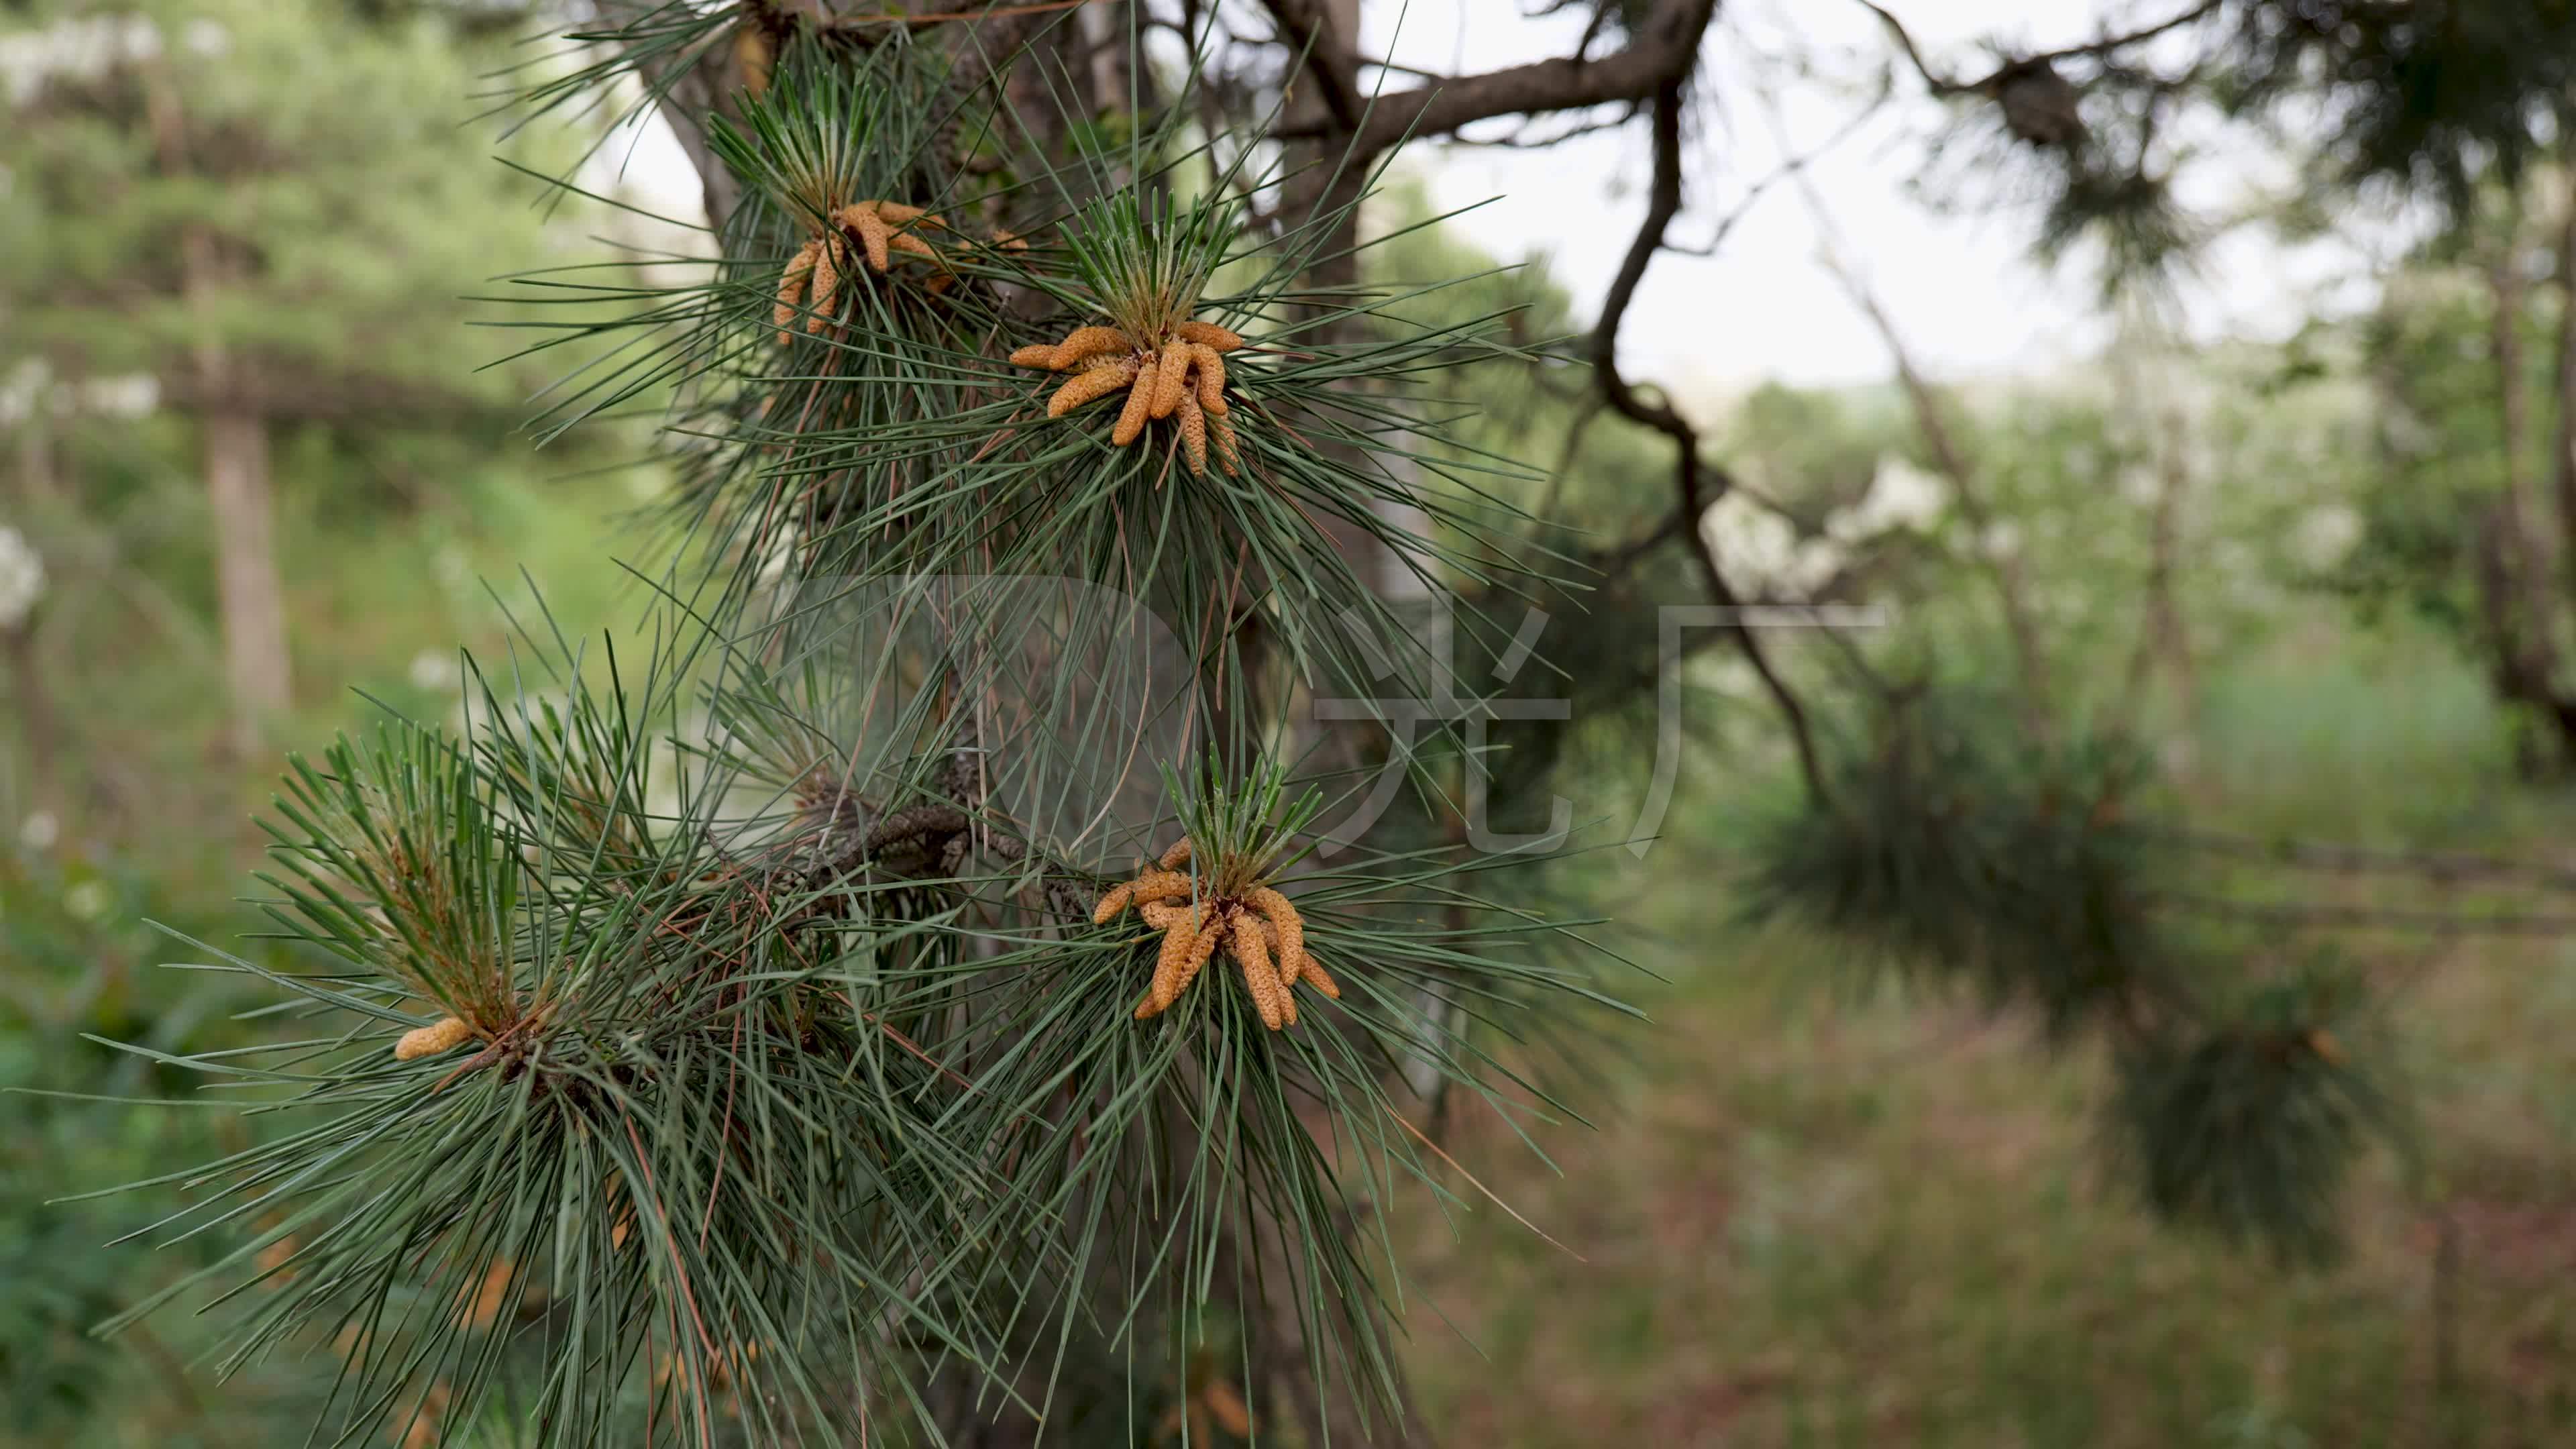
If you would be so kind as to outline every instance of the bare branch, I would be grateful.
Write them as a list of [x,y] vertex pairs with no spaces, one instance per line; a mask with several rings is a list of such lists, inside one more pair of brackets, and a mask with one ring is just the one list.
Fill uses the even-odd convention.
[[2009,71],[2020,66],[2053,63],[2060,60],[2096,57],[2142,43],[2195,23],[2219,11],[2225,0],[2204,0],[2186,10],[2137,30],[2099,38],[2094,41],[2020,58],[1988,77],[1980,86],[1990,85]]
[[1933,72],[1906,28],[1894,15],[1872,0],[1855,0],[1879,19],[1903,52],[1912,67],[1924,80],[1934,96],[1943,96],[1965,92],[1972,88]]
[[1792,155],[1777,168],[1756,181],[1739,200],[1735,208],[1720,220],[1708,243],[1696,246],[1668,243],[1666,249],[1680,254],[1701,257],[1714,256],[1734,229],[1772,186],[1802,174],[1810,165],[1838,147],[1877,114],[1891,92],[1883,91],[1851,116],[1830,135],[1811,149]]
[[[1592,338],[1592,362],[1603,399],[1615,412],[1672,438],[1676,449],[1674,527],[1691,539],[1710,601],[1725,609],[1741,602],[1727,581],[1700,526],[1712,501],[1703,473],[1716,472],[1719,497],[1733,484],[1722,471],[1708,469],[1699,456],[1697,431],[1666,401],[1646,399],[1619,373],[1616,355],[1617,332],[1636,290],[1682,203],[1682,118],[1684,69],[1665,78],[1655,90],[1652,113],[1653,175],[1648,212],[1610,288]],[[1779,711],[1790,734],[1811,800],[1821,803],[1828,797],[1822,770],[1803,705],[1773,667],[1756,635],[1740,622],[1726,626]]]
[[[1975,543],[1995,586],[2022,680],[2028,722],[2037,737],[2049,733],[2049,673],[2035,618],[2029,606],[2018,561],[1985,548],[1993,518],[1972,463],[1950,429],[1942,399],[1916,364],[1891,319],[1841,247],[1839,231],[1811,177],[1801,171],[1792,174],[1816,222],[1824,264],[1882,336],[1937,469],[1949,480],[1962,516],[1977,536]],[[1765,95],[1766,110],[1775,135],[1783,133],[1776,98]]]
[[2063,60],[2097,57],[2136,45],[2197,22],[2217,12],[2225,0],[2206,0],[2170,17],[2137,30],[2100,37],[2093,41],[2027,56],[2013,57],[1979,80],[1965,83],[1937,73],[1929,66],[1907,29],[1891,12],[1873,0],[1855,0],[1879,19],[1934,96],[1990,93],[2004,78],[2018,71]]
[[[1413,136],[1445,136],[1477,121],[1507,115],[1553,112],[1651,98],[1668,77],[1687,74],[1696,62],[1699,44],[1715,12],[1716,0],[1658,0],[1626,48],[1596,60],[1561,57],[1415,88],[1376,98],[1355,127],[1339,128],[1358,156],[1372,157]],[[1311,139],[1338,129],[1328,120],[1282,127],[1277,134],[1284,139]]]
[[1461,146],[1518,149],[1549,149],[1581,135],[1624,128],[1637,118],[1641,107],[1632,103],[1615,115],[1573,125],[1556,133],[1532,139],[1526,138],[1518,132],[1490,138],[1454,134],[1446,138],[1446,144]]

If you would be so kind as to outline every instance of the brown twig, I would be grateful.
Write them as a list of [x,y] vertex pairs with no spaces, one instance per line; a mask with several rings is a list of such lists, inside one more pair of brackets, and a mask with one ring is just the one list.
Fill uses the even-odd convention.
[[[1792,176],[1807,203],[1818,232],[1824,265],[1881,335],[1936,467],[1949,481],[1961,515],[1975,535],[1972,545],[1993,583],[2020,674],[2027,725],[2035,739],[2045,740],[2050,735],[2050,672],[2018,559],[1988,547],[1994,517],[1972,460],[1950,428],[1943,399],[1917,364],[1891,318],[1848,256],[1830,212],[1811,178],[1801,170]],[[1775,98],[1766,96],[1774,134],[1783,130]]]
[[[1666,401],[1645,399],[1619,372],[1616,355],[1617,330],[1682,201],[1681,118],[1686,67],[1668,75],[1656,91],[1652,113],[1653,175],[1648,211],[1611,286],[1592,337],[1592,364],[1604,401],[1622,416],[1666,435],[1675,443],[1676,526],[1691,539],[1709,599],[1723,609],[1740,604],[1699,524],[1713,501],[1704,475],[1716,472],[1719,497],[1732,485],[1724,472],[1708,468],[1699,454],[1697,430]],[[1726,625],[1780,713],[1789,732],[1811,800],[1828,798],[1822,768],[1803,704],[1771,664],[1757,637],[1740,621]]]
[[891,12],[839,16],[832,23],[837,27],[854,27],[871,24],[920,26],[943,23],[1029,17],[1081,8],[1094,0],[1033,0],[1033,3],[993,6],[982,9],[908,14]]
[[1713,256],[1764,195],[1777,183],[1799,177],[1815,162],[1837,148],[1876,116],[1891,92],[1885,90],[1857,110],[1821,142],[1804,151],[1788,154],[1779,166],[1753,183],[1738,200],[1733,209],[1717,223],[1708,242],[1697,245],[1668,244],[1667,249],[1680,254],[1703,257]]
[[1586,1258],[1539,1227],[1488,1188],[1436,1142],[1389,1104],[1381,1102],[1381,1106],[1391,1118],[1444,1163],[1461,1174],[1464,1179],[1512,1219],[1550,1245],[1565,1253],[1579,1263],[1588,1262]]

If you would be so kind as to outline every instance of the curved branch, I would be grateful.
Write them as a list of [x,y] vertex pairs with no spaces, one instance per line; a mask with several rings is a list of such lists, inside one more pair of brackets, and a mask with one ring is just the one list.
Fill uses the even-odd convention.
[[1907,29],[1891,12],[1873,0],[1855,0],[1879,19],[1934,96],[1987,93],[2006,77],[2023,69],[2064,60],[2096,57],[2139,44],[2197,22],[2217,12],[2225,0],[2205,0],[2166,19],[2132,31],[2102,37],[2094,41],[2009,59],[1981,79],[1966,83],[1936,73],[1925,60]]
[[1347,138],[1356,156],[1372,157],[1414,136],[1445,136],[1477,121],[1507,115],[1552,112],[1649,98],[1668,77],[1686,75],[1695,63],[1700,42],[1715,13],[1717,0],[1658,0],[1627,46],[1599,59],[1559,57],[1383,95],[1369,105],[1354,127],[1341,127],[1331,118],[1278,128],[1276,135],[1285,140],[1338,134]]
[[1461,146],[1518,149],[1549,149],[1579,136],[1623,128],[1635,120],[1642,108],[1632,102],[1616,114],[1571,125],[1553,134],[1535,138],[1527,138],[1518,133],[1488,138],[1454,134],[1445,138],[1450,145]]
[[1779,166],[1757,180],[1741,197],[1734,208],[1718,222],[1709,241],[1703,244],[1668,243],[1666,248],[1679,254],[1701,257],[1714,256],[1732,232],[1774,184],[1801,175],[1809,166],[1842,144],[1875,117],[1892,92],[1882,88],[1881,93],[1851,115],[1826,138],[1807,151],[1788,154]]
[[1890,33],[1912,67],[1924,80],[1933,95],[1944,96],[1966,92],[1972,88],[1934,72],[1924,58],[1906,27],[1890,12],[1872,0],[1856,0],[1862,7],[1872,12]]
[[[1653,175],[1648,212],[1611,286],[1592,337],[1592,365],[1605,403],[1622,416],[1667,435],[1676,446],[1674,524],[1691,539],[1709,599],[1721,608],[1737,608],[1741,601],[1724,576],[1713,548],[1699,525],[1713,500],[1705,475],[1715,473],[1717,497],[1733,485],[1722,471],[1708,468],[1699,455],[1697,430],[1666,401],[1645,399],[1619,372],[1616,356],[1617,331],[1644,275],[1682,203],[1682,153],[1683,67],[1658,82],[1652,112]],[[1827,797],[1822,768],[1803,705],[1774,668],[1755,634],[1740,621],[1725,626],[1777,707],[1790,734],[1811,799],[1822,803]]]
[[[1936,468],[1949,482],[1961,516],[1975,533],[1979,551],[1993,585],[2021,679],[2028,726],[2035,739],[2046,740],[2052,731],[2050,667],[2018,558],[1984,549],[1995,519],[1972,459],[1959,444],[1946,419],[1943,400],[1914,359],[1890,317],[1849,256],[1840,231],[1811,177],[1801,170],[1790,175],[1806,202],[1818,233],[1821,262],[1880,335]],[[1785,148],[1786,135],[1777,97],[1764,91],[1768,123]]]

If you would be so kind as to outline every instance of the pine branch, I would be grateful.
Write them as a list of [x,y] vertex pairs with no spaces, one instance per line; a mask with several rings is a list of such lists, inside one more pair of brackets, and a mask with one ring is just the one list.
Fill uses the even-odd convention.
[[[1313,681],[1375,680],[1431,698],[1403,619],[1339,558],[1327,526],[1357,529],[1413,574],[1499,594],[1530,574],[1498,522],[1531,472],[1424,421],[1430,381],[1463,363],[1524,357],[1497,314],[1419,325],[1412,291],[1351,284],[1374,159],[1275,231],[1247,232],[1244,205],[1290,184],[1244,145],[1201,194],[1177,195],[1187,101],[1106,147],[1034,147],[1028,175],[986,164],[999,114],[1052,100],[1053,74],[1011,92],[965,26],[772,26],[782,11],[631,5],[585,39],[611,54],[529,88],[535,110],[613,95],[633,77],[699,127],[698,162],[735,188],[712,220],[722,255],[679,283],[628,262],[511,279],[559,319],[530,350],[588,350],[545,404],[544,433],[661,405],[679,476],[641,662],[590,659],[544,614],[517,620],[508,674],[477,681],[461,734],[404,725],[295,770],[280,808],[269,911],[319,974],[207,954],[317,1025],[265,1052],[137,1056],[267,1092],[257,1111],[304,1114],[231,1156],[149,1185],[203,1188],[172,1233],[271,1224],[193,1280],[241,1307],[230,1362],[329,1343],[346,1370],[321,1415],[324,1433],[452,1432],[506,1390],[541,1445],[680,1441],[810,1442],[1040,1420],[1066,1395],[1130,1403],[1231,1306],[1266,1365],[1345,1424],[1400,1406],[1395,1267],[1366,1240],[1357,1184],[1443,1186],[1446,1156],[1394,1126],[1420,1083],[1527,1124],[1582,1119],[1518,1064],[1567,1019],[1616,1012],[1586,920],[1490,882],[1543,861],[1430,848],[1307,860],[1322,789],[1290,791],[1242,639],[1254,619]],[[1174,826],[1195,836],[1131,916],[1097,903],[1119,848],[1165,849]],[[710,96],[710,54],[747,34],[758,83]],[[1167,946],[1218,912],[1194,991]]]

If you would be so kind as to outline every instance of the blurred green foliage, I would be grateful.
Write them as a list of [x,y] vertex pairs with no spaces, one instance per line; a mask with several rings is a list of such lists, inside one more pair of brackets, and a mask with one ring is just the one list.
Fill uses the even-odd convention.
[[[1,367],[39,356],[67,379],[152,371],[184,406],[190,350],[217,344],[249,360],[262,407],[277,416],[450,437],[466,458],[496,443],[529,372],[477,372],[499,349],[467,326],[463,296],[496,271],[540,265],[551,247],[540,184],[491,163],[487,127],[471,127],[477,72],[508,53],[496,43],[470,50],[435,9],[372,21],[330,0],[199,0],[102,8],[49,1],[10,17],[27,66],[0,149],[14,201],[0,215],[0,294],[13,320]],[[503,152],[541,170],[572,155],[533,131]]]

